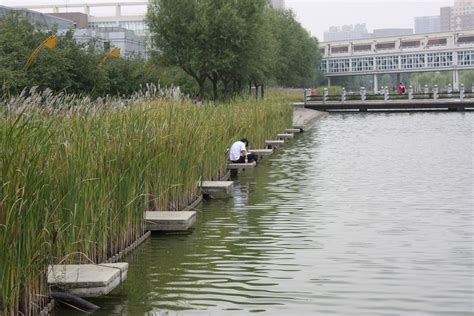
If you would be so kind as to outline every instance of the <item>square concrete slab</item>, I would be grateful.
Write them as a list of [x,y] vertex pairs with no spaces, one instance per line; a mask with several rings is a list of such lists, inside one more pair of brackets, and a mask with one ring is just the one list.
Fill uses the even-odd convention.
[[208,194],[221,193],[229,194],[232,191],[233,187],[233,181],[202,181],[201,186],[201,188],[204,194]]
[[128,263],[108,263],[98,265],[92,264],[70,265],[53,265],[48,267],[48,284],[52,286],[57,287],[66,292],[82,297],[96,297],[108,294],[127,278],[128,267]]
[[305,125],[296,125],[292,127],[295,129],[297,129],[301,131],[305,131],[307,129]]
[[266,140],[265,143],[268,147],[268,145],[272,146],[276,146],[283,145],[285,141],[283,140]]
[[178,211],[174,212],[170,211],[146,211],[145,216],[146,230],[153,231],[185,231],[189,229],[196,221],[196,211]]
[[227,169],[230,170],[234,170],[249,169],[253,168],[256,166],[256,162],[253,162],[249,163],[228,163],[227,165]]
[[289,139],[294,138],[294,134],[292,133],[284,133],[280,134],[277,134],[277,137],[281,139]]
[[273,149],[251,149],[250,152],[257,156],[267,156],[272,154],[273,153]]

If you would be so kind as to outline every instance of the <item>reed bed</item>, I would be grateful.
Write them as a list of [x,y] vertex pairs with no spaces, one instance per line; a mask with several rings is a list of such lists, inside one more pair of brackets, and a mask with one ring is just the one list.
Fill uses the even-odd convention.
[[196,198],[199,181],[220,178],[226,170],[226,150],[234,140],[247,136],[254,148],[264,145],[264,140],[292,125],[292,108],[284,96],[272,96],[264,100],[242,99],[226,104],[198,106],[182,97],[176,89],[165,91],[148,88],[129,99],[109,98],[94,100],[79,96],[53,95],[50,91],[44,92],[31,91],[4,103],[0,109],[0,180],[2,187],[0,198],[0,249],[1,302],[0,315],[34,315],[47,301],[46,271],[49,264],[102,262],[127,247],[144,233],[144,213],[145,209],[160,210],[180,210]]

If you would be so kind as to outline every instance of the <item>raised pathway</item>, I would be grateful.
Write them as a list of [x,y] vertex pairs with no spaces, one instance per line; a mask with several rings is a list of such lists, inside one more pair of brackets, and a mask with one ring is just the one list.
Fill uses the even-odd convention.
[[294,108],[293,121],[293,126],[294,128],[300,130],[304,130],[302,131],[309,129],[314,121],[315,121],[319,118],[328,114],[325,112],[317,111],[309,109],[301,108],[295,106]]
[[285,140],[294,138],[294,134],[292,133],[280,133],[282,134],[277,134],[277,136],[280,140],[281,139]]
[[63,291],[82,297],[98,297],[109,293],[127,278],[128,267],[128,263],[106,263],[97,265],[93,264],[67,265],[53,265],[48,267],[48,284]]
[[209,195],[219,193],[230,194],[233,188],[233,181],[204,181],[201,183],[201,187],[203,194]]
[[146,211],[145,216],[146,230],[153,231],[185,231],[189,229],[196,221],[196,211]]

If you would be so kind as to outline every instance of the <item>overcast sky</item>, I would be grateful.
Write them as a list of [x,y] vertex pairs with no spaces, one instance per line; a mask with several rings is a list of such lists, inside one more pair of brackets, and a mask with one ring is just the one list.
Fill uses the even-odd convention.
[[[324,32],[331,26],[340,26],[346,24],[366,23],[369,32],[378,28],[392,28],[396,27],[409,28],[414,28],[414,17],[419,16],[439,15],[439,8],[445,6],[453,6],[453,0],[346,0],[286,0],[286,7],[292,9],[303,26],[322,41]],[[0,0],[0,4],[10,6],[28,4],[44,4],[61,3],[59,4],[83,3],[87,1],[81,0]],[[96,9],[90,13],[96,15],[107,15],[105,10]],[[119,2],[125,0],[90,0],[86,2]],[[129,15],[143,10],[143,8],[138,8],[130,7]],[[128,0],[129,3],[134,0]]]

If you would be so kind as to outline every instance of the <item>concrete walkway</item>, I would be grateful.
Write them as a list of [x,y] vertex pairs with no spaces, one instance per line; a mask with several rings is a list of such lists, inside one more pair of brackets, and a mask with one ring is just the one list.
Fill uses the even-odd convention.
[[293,126],[305,126],[307,130],[307,128],[311,127],[309,126],[314,123],[317,119],[328,114],[325,112],[319,111],[302,108],[296,107],[294,108],[293,119]]

